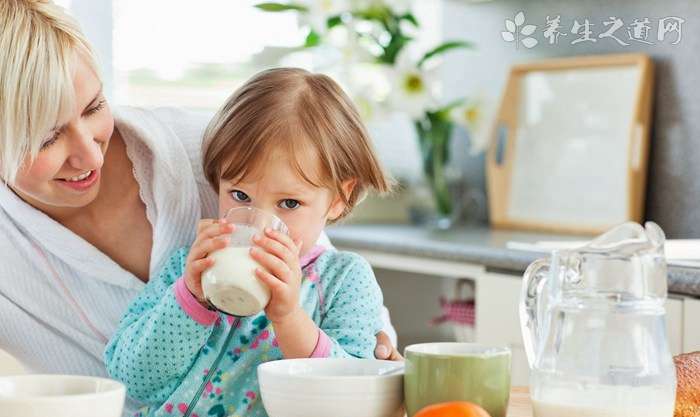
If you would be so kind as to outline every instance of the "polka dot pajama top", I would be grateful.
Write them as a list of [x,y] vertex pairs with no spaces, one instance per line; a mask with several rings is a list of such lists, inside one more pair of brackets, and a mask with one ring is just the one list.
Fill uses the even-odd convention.
[[[129,396],[149,405],[135,415],[145,417],[213,417],[266,416],[260,397],[256,371],[260,363],[284,358],[276,342],[274,328],[263,313],[236,321],[233,317],[206,309],[198,303],[186,288],[182,278],[189,247],[175,252],[156,279],[152,279],[140,295],[132,302],[105,351],[106,368],[112,377],[125,383]],[[369,264],[360,255],[316,246],[301,259],[303,276],[299,303],[319,328],[318,342],[311,357],[347,357],[374,358],[375,336],[383,327],[381,312],[383,303],[382,294]]]

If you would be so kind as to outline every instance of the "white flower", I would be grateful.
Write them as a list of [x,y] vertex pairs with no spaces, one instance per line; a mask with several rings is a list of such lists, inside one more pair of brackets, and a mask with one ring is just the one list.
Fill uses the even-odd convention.
[[372,92],[367,88],[362,88],[352,92],[352,99],[361,117],[365,123],[369,122],[377,118],[380,118],[381,110],[372,96]]
[[453,122],[465,127],[469,133],[471,146],[470,151],[471,155],[476,155],[486,150],[490,145],[496,114],[496,109],[493,100],[479,99],[466,102],[465,104],[453,108],[450,113],[450,118]]
[[336,49],[339,57],[339,64],[347,68],[365,62],[370,62],[374,60],[374,56],[361,44],[359,36],[357,32],[344,26],[339,26],[330,31],[327,36],[327,40],[330,45]]
[[405,48],[400,52],[395,65],[390,72],[389,77],[392,84],[392,89],[389,101],[391,106],[400,111],[407,113],[411,118],[416,119],[422,117],[426,110],[434,108],[435,104],[435,95],[437,86],[434,75],[430,72],[420,68],[416,64],[417,60],[412,60],[409,52]]
[[305,13],[299,13],[299,23],[303,26],[308,26],[315,31],[323,36],[327,31],[327,20],[331,17],[340,15],[352,11],[353,4],[352,0],[304,0],[299,3],[304,6],[309,10]]

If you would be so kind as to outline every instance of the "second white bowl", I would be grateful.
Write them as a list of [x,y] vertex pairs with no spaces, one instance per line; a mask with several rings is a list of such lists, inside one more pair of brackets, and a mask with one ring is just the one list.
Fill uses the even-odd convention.
[[403,372],[385,374],[403,366],[401,363],[366,359],[292,359],[264,363],[258,367],[258,376],[263,404],[270,417],[392,417],[401,412],[403,401]]

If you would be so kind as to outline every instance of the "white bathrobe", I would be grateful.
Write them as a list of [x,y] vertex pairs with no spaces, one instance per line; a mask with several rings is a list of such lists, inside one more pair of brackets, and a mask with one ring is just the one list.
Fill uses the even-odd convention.
[[[24,202],[5,186],[0,185],[0,347],[22,362],[30,372],[79,374],[105,376],[103,353],[107,338],[113,333],[123,312],[145,284],[92,245],[43,213]],[[172,109],[147,110],[131,108],[119,108],[114,111],[116,127],[123,136],[153,231],[150,274],[157,274],[162,264],[174,250],[192,243],[198,218],[215,217],[217,213],[217,197],[203,177],[200,158],[201,137],[209,117]],[[129,402],[127,409],[133,410],[134,404]]]

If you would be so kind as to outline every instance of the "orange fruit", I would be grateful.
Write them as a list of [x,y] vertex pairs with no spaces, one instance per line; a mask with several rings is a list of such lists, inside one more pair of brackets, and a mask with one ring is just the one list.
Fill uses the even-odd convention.
[[490,417],[488,413],[483,408],[476,404],[464,401],[454,401],[435,404],[423,408],[413,416],[416,417]]

